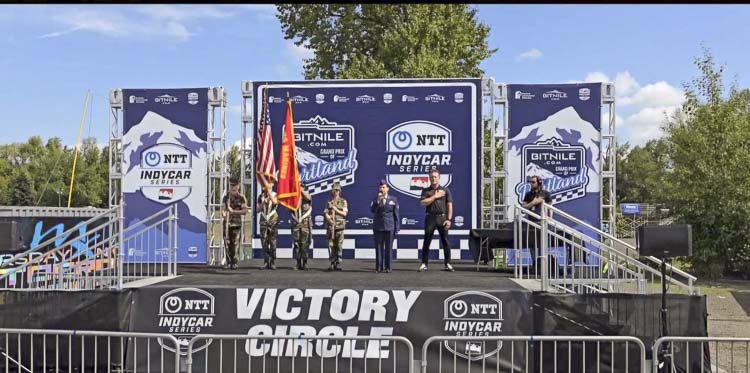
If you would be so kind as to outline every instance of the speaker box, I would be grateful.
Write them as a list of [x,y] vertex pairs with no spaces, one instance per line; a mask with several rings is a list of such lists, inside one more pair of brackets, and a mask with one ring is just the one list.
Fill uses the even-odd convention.
[[21,244],[20,240],[19,233],[16,221],[6,221],[4,222],[0,222],[0,252],[7,251],[15,251],[19,249]]
[[636,244],[641,256],[653,256],[659,258],[683,257],[684,256],[688,257],[692,255],[692,230],[691,225],[645,225],[638,227],[636,239]]

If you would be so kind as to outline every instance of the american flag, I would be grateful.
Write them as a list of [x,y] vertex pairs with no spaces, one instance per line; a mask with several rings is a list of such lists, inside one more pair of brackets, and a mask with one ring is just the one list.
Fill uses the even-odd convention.
[[258,182],[262,185],[275,180],[276,168],[274,160],[273,145],[272,135],[267,93],[267,88],[264,88],[263,100],[257,144],[257,158],[256,173],[258,178]]

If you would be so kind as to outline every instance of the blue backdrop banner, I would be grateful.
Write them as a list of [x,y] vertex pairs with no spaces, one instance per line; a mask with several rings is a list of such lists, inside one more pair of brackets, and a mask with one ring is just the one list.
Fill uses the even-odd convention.
[[[125,228],[131,226],[170,205],[178,204],[177,260],[184,263],[206,263],[207,206],[207,165],[208,88],[186,89],[123,89],[123,188],[125,208]],[[125,260],[132,262],[157,262],[166,260],[166,247],[159,247],[153,242],[167,242],[167,232],[161,232],[162,237],[151,237],[152,243],[125,248]]]
[[[418,258],[417,248],[423,235],[424,208],[419,205],[420,189],[429,186],[428,173],[433,166],[441,170],[441,184],[450,187],[454,200],[454,224],[451,235],[456,254],[469,258],[467,240],[469,229],[477,227],[479,218],[481,129],[481,79],[461,80],[415,80],[263,82],[254,84],[256,129],[257,133],[264,87],[268,87],[267,94],[277,163],[288,96],[293,102],[298,163],[302,182],[307,185],[313,198],[314,232],[314,257],[327,257],[324,224],[322,213],[334,182],[342,184],[342,195],[349,203],[344,258],[374,258],[370,201],[377,196],[379,180],[384,178],[400,205],[401,231],[397,239],[397,258]],[[291,257],[289,212],[280,206],[279,257]],[[437,258],[442,256],[434,249],[430,256]],[[432,244],[437,248],[437,238]]]
[[[535,174],[543,179],[544,188],[550,192],[555,206],[595,227],[600,227],[601,221],[600,199],[601,171],[600,145],[601,141],[601,83],[587,84],[527,85],[516,84],[509,86],[509,117],[508,152],[509,187],[513,197],[511,205],[520,204],[526,192],[530,190],[529,178]],[[588,231],[582,227],[576,227],[583,232]]]

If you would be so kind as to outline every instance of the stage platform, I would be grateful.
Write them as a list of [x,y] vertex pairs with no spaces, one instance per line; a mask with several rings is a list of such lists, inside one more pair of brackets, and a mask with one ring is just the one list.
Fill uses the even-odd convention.
[[295,259],[278,259],[276,263],[277,270],[261,270],[262,260],[256,259],[240,263],[239,269],[235,270],[199,265],[179,265],[178,270],[179,277],[154,284],[146,285],[152,287],[183,287],[187,286],[208,287],[274,287],[283,288],[294,287],[317,288],[380,289],[399,289],[439,291],[460,291],[468,289],[490,291],[529,291],[514,280],[510,271],[495,271],[481,264],[478,272],[474,263],[462,262],[452,262],[455,272],[444,271],[443,261],[431,261],[428,271],[418,273],[419,261],[399,261],[392,264],[392,273],[375,273],[375,260],[344,260],[341,265],[342,271],[326,271],[330,263],[323,259],[315,259],[308,262],[309,270],[294,270]]
[[[242,263],[238,270],[192,265],[179,265],[177,278],[159,281],[147,281],[119,291],[102,290],[84,291],[0,291],[0,327],[11,328],[116,331],[170,334],[179,340],[183,354],[192,337],[202,334],[220,334],[264,336],[318,336],[375,338],[389,335],[405,337],[419,352],[427,339],[433,336],[526,336],[530,335],[607,336],[627,335],[640,338],[647,347],[659,336],[660,295],[620,294],[560,294],[534,291],[535,280],[518,281],[508,272],[498,272],[471,262],[454,262],[455,273],[444,271],[442,261],[432,261],[429,271],[418,273],[419,261],[402,260],[392,263],[392,273],[374,273],[374,260],[344,260],[341,271],[327,272],[327,260],[312,260],[308,271],[293,270],[293,259],[278,259],[276,270],[260,270],[261,259]],[[667,298],[670,334],[686,336],[706,336],[706,297],[671,294]],[[292,356],[290,350],[258,347],[251,356],[274,358]],[[467,342],[451,354],[430,357],[451,365],[455,356],[462,357],[475,343]],[[503,361],[521,361],[522,355],[497,347],[492,356]],[[587,366],[601,363],[586,352]],[[207,352],[220,354],[220,344],[212,344]],[[691,351],[689,356],[700,357],[700,351]],[[618,357],[637,353],[620,351]],[[378,352],[367,347],[367,356]],[[245,358],[246,350],[236,352]],[[226,355],[227,362],[235,357]]]

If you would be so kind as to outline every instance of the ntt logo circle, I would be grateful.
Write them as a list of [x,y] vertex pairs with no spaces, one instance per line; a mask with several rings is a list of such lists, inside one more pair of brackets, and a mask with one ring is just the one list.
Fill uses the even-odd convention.
[[468,311],[468,307],[466,302],[462,300],[455,300],[450,303],[449,307],[449,311],[451,315],[452,316],[458,318],[465,316]]
[[153,167],[159,165],[161,158],[160,154],[157,152],[153,151],[147,153],[144,158],[145,161],[148,166]]
[[182,300],[177,296],[171,296],[166,299],[164,303],[164,307],[166,312],[172,314],[179,312],[182,308]]
[[412,137],[410,133],[405,131],[399,131],[393,135],[393,140],[392,140],[394,147],[401,150],[405,149],[411,146],[412,142]]

